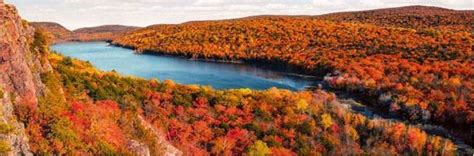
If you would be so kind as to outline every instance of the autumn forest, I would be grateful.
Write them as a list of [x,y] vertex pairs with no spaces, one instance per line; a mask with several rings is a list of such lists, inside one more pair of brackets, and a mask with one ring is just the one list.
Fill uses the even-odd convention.
[[[252,156],[281,155],[472,155],[472,134],[474,119],[474,94],[473,11],[462,11],[434,7],[414,6],[355,12],[346,12],[312,16],[255,16],[236,19],[209,21],[195,21],[178,24],[158,24],[142,28],[112,25],[79,29],[71,31],[58,24],[46,22],[30,22],[20,19],[12,5],[0,3],[0,47],[0,120],[0,152],[12,155],[24,154],[47,155],[248,155]],[[50,45],[72,41],[108,41],[110,45],[134,50],[139,55],[156,55],[177,56],[194,60],[233,62],[282,68],[301,74],[313,76],[321,81],[318,85],[299,91],[292,91],[275,87],[263,91],[246,88],[216,89],[210,86],[180,84],[172,80],[145,79],[133,76],[127,76],[115,71],[104,71],[96,68],[90,62],[67,56],[50,49]],[[391,118],[369,116],[351,109],[342,97],[348,97],[381,114],[385,114]]]

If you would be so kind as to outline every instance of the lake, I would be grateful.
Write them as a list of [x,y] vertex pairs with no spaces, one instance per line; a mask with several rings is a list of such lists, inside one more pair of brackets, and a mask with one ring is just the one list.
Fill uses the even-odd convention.
[[141,77],[147,79],[151,79],[155,78],[161,80],[169,79],[182,84],[189,84],[208,85],[218,89],[248,88],[261,90],[273,87],[292,90],[302,90],[313,85],[317,81],[312,77],[299,75],[263,68],[256,65],[238,64],[222,63],[199,61],[179,57],[155,55],[135,54],[133,50],[112,46],[105,42],[68,42],[51,46],[52,50],[67,56],[79,59],[84,61],[88,61],[100,70],[109,71],[114,70],[121,74]]

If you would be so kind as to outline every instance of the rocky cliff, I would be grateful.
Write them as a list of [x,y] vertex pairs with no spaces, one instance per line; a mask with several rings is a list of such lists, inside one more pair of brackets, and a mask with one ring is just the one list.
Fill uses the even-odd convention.
[[52,69],[46,59],[42,59],[38,52],[37,47],[32,47],[35,33],[34,28],[20,18],[15,7],[4,3],[0,0],[0,141],[0,152],[10,155],[32,155],[29,149],[28,140],[25,132],[23,123],[18,120],[14,109],[18,107],[27,107],[30,109],[37,107],[38,99],[44,92],[44,85],[41,81],[40,74]]

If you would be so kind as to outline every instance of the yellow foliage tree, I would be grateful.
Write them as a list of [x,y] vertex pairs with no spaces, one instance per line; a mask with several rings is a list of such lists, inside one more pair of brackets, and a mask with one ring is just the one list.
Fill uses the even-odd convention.
[[305,101],[307,100],[301,99],[297,102],[296,106],[298,110],[303,111],[307,109],[308,105],[309,104]]
[[325,113],[326,114],[324,114],[321,116],[322,120],[321,122],[324,128],[326,129],[328,128],[333,124],[332,119],[330,115]]
[[253,144],[250,148],[250,150],[248,154],[251,156],[263,156],[270,155],[272,153],[270,147],[269,149],[265,142],[261,141],[262,140],[257,140],[254,145]]

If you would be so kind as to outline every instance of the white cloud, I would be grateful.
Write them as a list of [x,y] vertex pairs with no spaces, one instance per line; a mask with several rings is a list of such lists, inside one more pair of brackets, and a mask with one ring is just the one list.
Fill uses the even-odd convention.
[[223,4],[224,2],[224,0],[198,0],[192,4],[195,5],[199,5],[197,6],[204,5],[216,5]]
[[16,4],[23,17],[31,21],[52,21],[60,23],[72,29],[80,27],[107,24],[119,24],[145,26],[160,23],[179,23],[194,20],[219,19],[265,14],[313,15],[341,11],[360,10],[389,7],[394,7],[408,5],[430,5],[458,9],[474,9],[471,0],[362,0],[238,0],[135,0],[45,0],[32,2],[32,0],[4,0],[8,3]]

